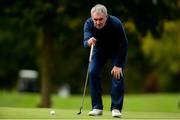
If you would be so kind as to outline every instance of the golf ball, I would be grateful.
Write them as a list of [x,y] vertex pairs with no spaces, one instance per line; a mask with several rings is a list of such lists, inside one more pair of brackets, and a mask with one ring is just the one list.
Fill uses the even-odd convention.
[[50,113],[51,115],[55,115],[55,111],[53,110],[51,110]]

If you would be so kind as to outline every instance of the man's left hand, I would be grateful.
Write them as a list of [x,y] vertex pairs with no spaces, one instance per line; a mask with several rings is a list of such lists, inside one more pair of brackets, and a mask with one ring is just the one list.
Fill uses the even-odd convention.
[[123,75],[122,71],[122,68],[120,67],[114,66],[112,70],[111,71],[111,75],[116,79],[121,79],[119,78]]

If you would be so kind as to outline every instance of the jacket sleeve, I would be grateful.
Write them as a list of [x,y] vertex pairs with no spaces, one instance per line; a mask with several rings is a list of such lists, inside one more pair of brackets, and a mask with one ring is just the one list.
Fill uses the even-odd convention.
[[90,24],[89,26],[88,21],[86,21],[84,25],[84,32],[83,30],[84,34],[84,38],[83,43],[84,47],[88,47],[88,40],[92,37],[92,33],[90,28]]
[[117,40],[119,41],[118,43],[118,47],[117,52],[115,56],[115,66],[120,67],[124,67],[125,64],[127,59],[127,55],[128,43],[125,31],[124,30],[122,23],[120,21],[120,25],[118,25],[117,30]]

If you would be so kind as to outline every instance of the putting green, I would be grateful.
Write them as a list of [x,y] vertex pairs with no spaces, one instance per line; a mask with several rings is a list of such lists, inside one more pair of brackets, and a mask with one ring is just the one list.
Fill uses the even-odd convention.
[[[54,109],[52,110],[55,110],[55,115],[51,115],[50,112],[52,109],[40,108],[22,108],[4,107],[0,107],[0,119],[7,119],[5,120],[12,119],[22,119],[20,120],[26,119],[30,120],[31,119],[80,119],[82,120],[87,119],[91,120],[90,119],[106,120],[105,119],[109,120],[112,119],[116,119],[111,117],[111,112],[109,111],[104,111],[103,116],[95,116],[97,117],[89,116],[87,115],[88,111],[84,109],[81,115],[77,115],[77,112],[79,112],[79,109]],[[167,119],[169,120],[174,119],[180,119],[180,115],[179,113],[175,113],[157,112],[128,112],[124,111],[121,120],[126,119],[142,119],[140,120],[147,119],[154,119],[152,120]]]

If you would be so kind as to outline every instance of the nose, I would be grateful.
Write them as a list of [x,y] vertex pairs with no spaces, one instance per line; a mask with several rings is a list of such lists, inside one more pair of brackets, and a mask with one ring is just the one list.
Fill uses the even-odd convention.
[[101,22],[98,20],[95,22],[99,25]]

